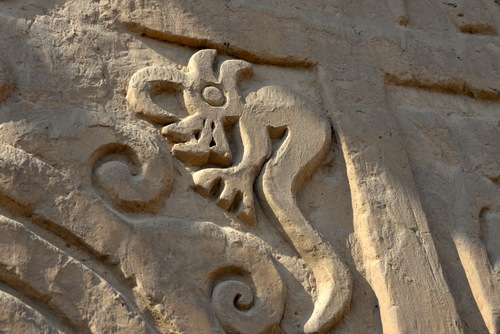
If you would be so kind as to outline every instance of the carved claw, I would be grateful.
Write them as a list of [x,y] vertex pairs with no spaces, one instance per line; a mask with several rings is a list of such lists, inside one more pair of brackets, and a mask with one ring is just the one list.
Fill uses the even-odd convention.
[[256,222],[255,205],[253,191],[253,183],[254,179],[250,176],[242,171],[237,171],[233,168],[223,169],[208,168],[203,170],[198,171],[193,174],[193,179],[195,184],[194,189],[203,196],[209,198],[214,197],[217,205],[226,211],[231,212],[235,212],[236,216],[249,226],[255,226]]

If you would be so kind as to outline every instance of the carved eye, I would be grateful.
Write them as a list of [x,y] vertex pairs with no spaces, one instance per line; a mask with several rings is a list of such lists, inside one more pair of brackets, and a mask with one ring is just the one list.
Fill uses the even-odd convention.
[[206,86],[202,91],[202,96],[205,101],[212,106],[222,106],[225,102],[225,97],[222,91],[218,88],[214,86]]

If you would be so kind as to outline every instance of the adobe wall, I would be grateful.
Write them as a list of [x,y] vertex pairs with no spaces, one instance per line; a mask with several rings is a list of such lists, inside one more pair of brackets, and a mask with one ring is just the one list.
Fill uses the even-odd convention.
[[395,333],[500,333],[500,3],[492,0],[407,1],[245,0],[53,0],[0,0],[0,332],[10,333]]

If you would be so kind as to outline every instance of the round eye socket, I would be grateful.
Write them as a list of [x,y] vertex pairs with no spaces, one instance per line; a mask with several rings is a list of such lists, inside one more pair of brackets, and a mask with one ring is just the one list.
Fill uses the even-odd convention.
[[212,86],[206,86],[202,91],[202,96],[205,101],[209,104],[213,106],[222,106],[225,102],[225,97],[223,93],[219,88]]

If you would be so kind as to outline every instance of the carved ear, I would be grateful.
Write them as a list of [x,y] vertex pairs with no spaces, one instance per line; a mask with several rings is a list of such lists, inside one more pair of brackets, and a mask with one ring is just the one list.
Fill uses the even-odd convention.
[[141,114],[151,122],[166,125],[180,120],[176,115],[159,107],[151,98],[151,94],[157,91],[166,91],[170,93],[180,93],[184,87],[188,86],[186,74],[178,70],[172,68],[156,67],[148,67],[136,72],[132,77],[129,83],[127,94],[127,99],[131,106],[137,113]]
[[226,91],[231,91],[235,89],[238,81],[245,77],[249,78],[252,74],[252,65],[246,61],[238,60],[228,60],[223,62],[220,68],[220,75],[221,81],[223,86]]
[[191,57],[188,64],[188,68],[190,72],[193,72],[191,76],[200,78],[206,81],[213,82],[217,81],[214,75],[214,71],[213,66],[217,51],[213,49],[205,49],[197,52]]

